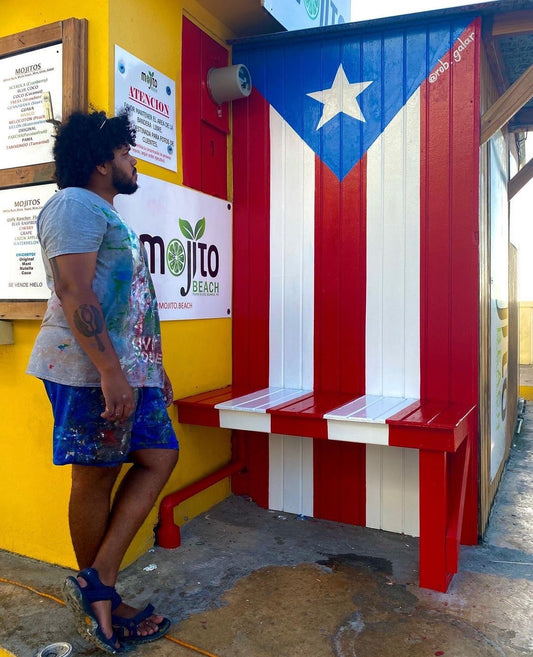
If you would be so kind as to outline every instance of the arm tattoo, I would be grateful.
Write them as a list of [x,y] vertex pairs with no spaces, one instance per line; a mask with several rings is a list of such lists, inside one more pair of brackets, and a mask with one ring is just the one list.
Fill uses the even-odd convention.
[[49,260],[52,271],[55,285],[60,281],[60,272],[56,262],[55,258],[53,258]]
[[105,351],[105,347],[99,336],[103,331],[104,327],[104,321],[101,313],[95,306],[87,304],[81,304],[78,309],[74,311],[73,317],[74,323],[79,332],[86,337],[94,337],[96,341],[99,351]]

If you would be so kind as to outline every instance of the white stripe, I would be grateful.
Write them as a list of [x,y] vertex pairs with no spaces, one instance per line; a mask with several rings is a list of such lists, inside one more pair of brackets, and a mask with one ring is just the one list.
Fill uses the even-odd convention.
[[[366,394],[418,398],[420,394],[420,92],[417,91],[369,150],[367,156],[367,290],[366,335]],[[366,452],[366,526],[418,535],[418,451],[368,445]]]
[[420,137],[420,96],[418,90],[369,150],[367,157],[367,263],[366,338],[366,394],[418,398],[420,386]]
[[[270,174],[271,186],[270,209],[270,286],[269,385],[313,390],[314,350],[314,236],[315,157],[313,152],[271,106],[270,113],[271,157]],[[269,508],[307,515],[313,514],[313,440],[291,436],[286,438],[272,435],[270,439],[269,474]]]
[[418,450],[390,447],[381,447],[377,445],[366,445],[366,527],[401,533],[413,536],[419,536],[419,490],[418,486],[419,476],[418,462],[419,456]]
[[313,389],[314,259],[314,218],[315,154],[272,107],[270,114],[271,154],[270,275],[270,327],[269,346],[270,358],[269,385],[290,388]]
[[313,440],[308,438],[271,434],[269,441],[269,508],[282,511],[309,516],[313,516]]

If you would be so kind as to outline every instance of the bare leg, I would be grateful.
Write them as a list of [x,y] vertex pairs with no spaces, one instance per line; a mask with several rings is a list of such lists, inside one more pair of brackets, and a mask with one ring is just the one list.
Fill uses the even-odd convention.
[[[115,585],[120,565],[126,551],[138,530],[148,515],[177,462],[178,452],[174,450],[148,449],[132,453],[133,465],[126,474],[117,491],[103,536],[91,565],[97,570],[103,583],[109,586]],[[107,601],[93,603],[94,612],[103,631],[108,636],[112,635],[111,614],[111,604]],[[157,624],[162,620],[162,616],[153,616],[138,630],[142,634],[152,634],[157,628]],[[127,617],[135,615],[136,610],[127,605],[123,605],[115,611]],[[80,585],[86,585],[81,577]],[[103,526],[100,519],[98,527]],[[89,553],[89,549],[84,552]]]
[[115,482],[121,467],[101,467],[72,465],[72,483],[69,507],[69,521],[71,537],[75,553],[80,569],[89,567],[93,564],[106,531],[109,519],[111,494]]

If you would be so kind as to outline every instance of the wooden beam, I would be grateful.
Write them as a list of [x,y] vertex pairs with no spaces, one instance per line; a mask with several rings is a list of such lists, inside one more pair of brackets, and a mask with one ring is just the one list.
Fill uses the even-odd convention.
[[53,162],[49,163],[25,166],[9,169],[0,169],[0,188],[10,187],[14,187],[51,182],[54,178],[55,166]]
[[509,200],[519,192],[533,177],[533,157],[523,166],[517,174],[515,174],[508,184],[508,196]]
[[75,110],[87,111],[87,80],[88,46],[88,22],[85,18],[80,20],[72,18],[62,22],[63,64],[63,99],[62,116],[64,120]]
[[4,301],[0,300],[0,320],[7,320],[23,319],[28,320],[42,320],[47,306],[47,301]]
[[524,10],[495,15],[492,31],[492,36],[503,36],[523,34],[527,34],[533,32],[533,10]]
[[522,75],[485,113],[481,119],[481,144],[485,143],[491,137],[501,128],[533,97],[533,63]]
[[6,56],[23,52],[23,51],[54,44],[60,42],[62,37],[61,32],[61,22],[56,22],[0,38],[0,56]]

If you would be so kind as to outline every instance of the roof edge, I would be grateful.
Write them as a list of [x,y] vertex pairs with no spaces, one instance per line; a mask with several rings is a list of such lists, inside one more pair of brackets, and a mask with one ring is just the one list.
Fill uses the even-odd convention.
[[513,11],[518,11],[531,8],[531,0],[493,0],[488,2],[446,8],[367,20],[291,31],[285,31],[246,37],[230,40],[226,43],[234,47],[246,47],[287,40],[306,40],[319,35],[323,38],[331,38],[341,36],[345,33],[376,31],[385,28],[407,26],[423,22],[436,21],[455,16],[473,15],[471,16],[488,16]]

